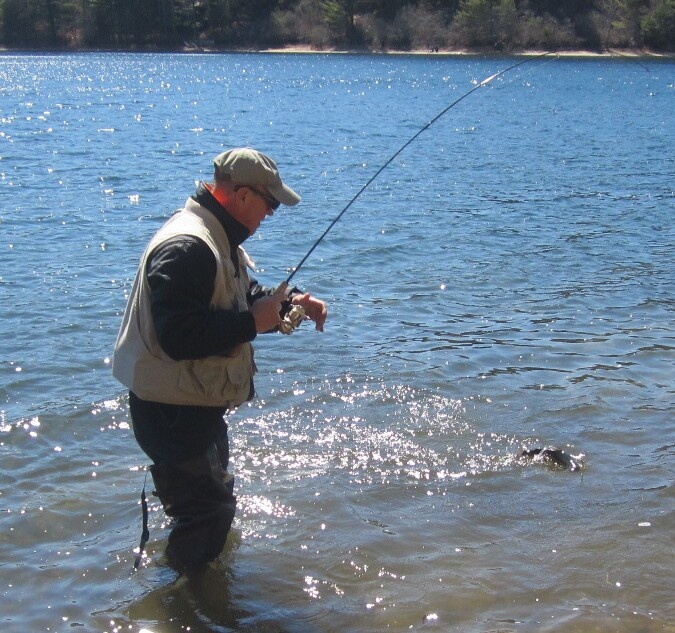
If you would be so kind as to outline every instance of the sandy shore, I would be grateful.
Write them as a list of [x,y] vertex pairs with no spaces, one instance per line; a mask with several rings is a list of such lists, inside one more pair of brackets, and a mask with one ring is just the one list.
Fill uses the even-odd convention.
[[226,49],[187,44],[181,48],[174,50],[160,50],[148,51],[111,49],[41,49],[19,48],[15,49],[0,46],[0,53],[13,53],[17,54],[26,53],[46,53],[129,52],[152,52],[159,53],[163,52],[208,53],[253,53],[276,54],[342,54],[365,55],[415,55],[448,56],[540,56],[548,54],[563,57],[607,57],[656,58],[675,59],[675,52],[657,52],[635,49],[609,49],[604,51],[582,50],[568,50],[552,51],[540,50],[511,51],[461,50],[439,49],[433,51],[421,49],[408,50],[338,49],[316,49],[306,45],[291,45],[279,48],[249,49]]
[[428,55],[451,56],[474,56],[481,55],[504,56],[539,56],[549,54],[564,57],[612,57],[621,56],[638,58],[642,57],[653,58],[675,58],[675,53],[665,53],[634,49],[609,49],[604,51],[582,50],[566,50],[556,51],[536,50],[501,52],[494,51],[438,49],[433,51],[421,49],[411,50],[382,50],[360,49],[356,50],[340,49],[317,49],[304,45],[291,45],[278,48],[226,50],[196,47],[183,49],[187,52],[211,52],[215,53],[236,52],[287,54],[337,54],[390,55]]

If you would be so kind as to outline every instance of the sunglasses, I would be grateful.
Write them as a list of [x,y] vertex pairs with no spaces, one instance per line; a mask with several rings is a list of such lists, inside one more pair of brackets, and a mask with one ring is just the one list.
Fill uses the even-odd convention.
[[241,185],[235,188],[238,189],[242,187],[246,187],[251,190],[264,200],[269,207],[274,211],[277,210],[281,203],[273,197],[267,193],[260,190],[250,185]]

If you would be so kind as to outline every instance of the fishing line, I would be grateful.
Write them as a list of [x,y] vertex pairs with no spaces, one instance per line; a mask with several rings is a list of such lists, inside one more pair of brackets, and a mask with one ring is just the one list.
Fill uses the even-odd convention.
[[282,292],[286,290],[294,276],[326,236],[352,205],[382,172],[409,146],[423,133],[433,125],[450,110],[476,91],[490,83],[497,78],[524,64],[537,60],[556,53],[548,52],[523,59],[509,66],[486,78],[447,106],[403,144],[369,179],[331,222],[323,233],[315,242],[282,284],[277,288],[277,292]]
[[618,56],[638,65],[644,70],[651,75],[651,71],[649,67],[638,59],[631,55],[627,55],[613,49],[607,48],[606,51],[612,55]]

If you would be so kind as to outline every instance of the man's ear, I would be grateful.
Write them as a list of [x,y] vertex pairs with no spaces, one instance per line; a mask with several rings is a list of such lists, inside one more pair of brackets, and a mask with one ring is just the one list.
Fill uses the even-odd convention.
[[239,203],[243,205],[246,201],[250,195],[251,191],[248,187],[244,186],[239,186],[236,190],[232,191],[232,195]]

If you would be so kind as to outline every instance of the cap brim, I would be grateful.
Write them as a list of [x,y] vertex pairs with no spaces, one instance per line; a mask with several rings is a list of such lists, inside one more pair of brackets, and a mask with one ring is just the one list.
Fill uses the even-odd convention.
[[283,183],[279,183],[278,185],[271,186],[267,186],[267,189],[272,196],[281,203],[287,206],[294,206],[300,202],[301,198],[297,193]]

